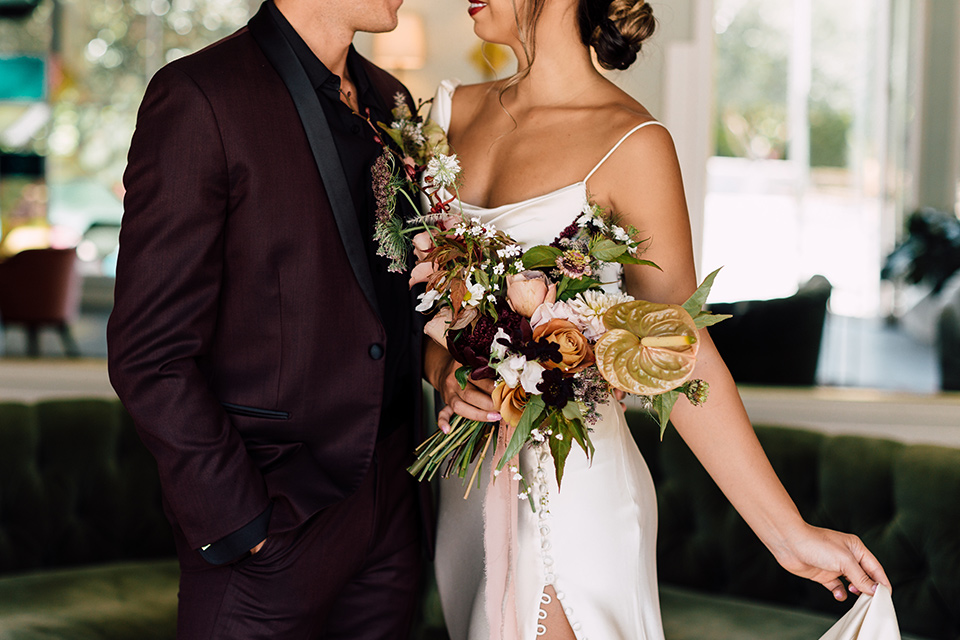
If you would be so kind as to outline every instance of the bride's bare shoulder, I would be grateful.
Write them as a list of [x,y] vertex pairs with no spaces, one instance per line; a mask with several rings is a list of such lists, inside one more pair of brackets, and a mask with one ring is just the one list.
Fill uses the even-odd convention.
[[477,118],[484,110],[484,106],[491,95],[496,95],[495,83],[489,82],[480,84],[458,85],[453,94],[451,108],[451,121],[448,133],[453,139],[459,137],[459,133],[470,127],[475,123]]
[[603,123],[603,127],[613,134],[618,133],[622,134],[639,125],[657,120],[646,108],[646,107],[624,91],[611,83],[599,98],[601,106],[597,111],[596,117],[598,124]]
[[459,107],[461,111],[464,110],[473,110],[485,101],[484,100],[496,91],[496,82],[485,82],[487,83],[467,84],[458,85],[453,95],[453,103],[455,108]]

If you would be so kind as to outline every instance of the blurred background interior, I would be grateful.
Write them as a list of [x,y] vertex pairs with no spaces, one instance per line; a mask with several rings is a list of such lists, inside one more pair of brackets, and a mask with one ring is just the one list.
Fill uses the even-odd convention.
[[[724,265],[711,297],[716,311],[734,313],[734,319],[711,329],[775,466],[811,522],[857,532],[887,563],[903,630],[945,640],[960,639],[957,581],[960,463],[960,2],[947,0],[652,0],[661,27],[634,69],[609,75],[671,129],[682,163],[700,275]],[[144,89],[155,70],[244,26],[260,0],[0,0],[0,496],[0,638],[94,638],[173,638],[178,571],[160,507],[157,475],[107,381],[105,328],[112,304],[126,154]],[[720,494],[707,499],[693,462],[680,464],[685,479],[660,484],[674,433],[645,450],[662,490],[658,567],[666,585],[677,584],[767,600],[801,600],[807,609],[824,609],[825,597],[786,579],[768,558],[767,582],[752,573],[758,540],[726,514]],[[444,77],[473,82],[512,74],[511,55],[474,38],[465,0],[404,0],[399,28],[391,34],[357,36],[357,49],[400,77],[417,97],[427,99]],[[839,607],[816,619],[783,607],[763,609],[723,599],[715,606],[675,590],[661,593],[668,638],[815,638],[839,617]],[[417,639],[445,640],[436,596],[425,596],[423,630]],[[727,584],[703,568],[723,549],[731,552]],[[692,581],[676,580],[677,567],[695,567]],[[689,497],[675,493],[685,482],[694,489]]]
[[[960,222],[957,217],[960,181],[960,6],[952,0],[784,0],[676,0],[653,2],[661,29],[635,68],[610,77],[649,108],[673,133],[682,162],[701,275],[723,264],[712,299],[737,315],[714,334],[739,383],[762,390],[803,388],[819,397],[842,390],[850,397],[922,399],[923,404],[951,399],[948,391],[960,389]],[[256,8],[257,0],[0,0],[0,339],[0,392],[8,395],[98,389],[109,395],[102,372],[122,207],[124,158],[145,86],[156,69],[242,27]],[[449,76],[470,82],[509,75],[514,65],[505,50],[477,42],[461,1],[406,0],[395,33],[357,36],[358,49],[400,77],[418,98],[429,98],[438,81]]]

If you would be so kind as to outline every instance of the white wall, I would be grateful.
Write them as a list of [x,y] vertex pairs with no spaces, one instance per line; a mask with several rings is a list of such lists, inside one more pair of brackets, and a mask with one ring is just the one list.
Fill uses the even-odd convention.
[[918,0],[925,13],[924,34],[925,45],[921,63],[923,79],[919,106],[920,116],[919,166],[917,170],[917,205],[950,210],[956,206],[957,194],[957,183],[960,178],[960,39],[956,38],[960,30],[960,8],[956,0]]

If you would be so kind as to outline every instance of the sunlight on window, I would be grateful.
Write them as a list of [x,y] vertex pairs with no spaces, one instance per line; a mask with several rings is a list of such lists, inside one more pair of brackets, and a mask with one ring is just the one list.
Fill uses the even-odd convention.
[[862,0],[840,3],[823,0],[771,3],[764,0],[717,0],[715,18],[716,89],[715,150],[708,167],[708,192],[705,208],[704,269],[727,265],[714,290],[716,300],[762,299],[789,295],[814,274],[825,275],[834,286],[831,305],[835,314],[870,317],[881,313],[880,265],[882,260],[880,229],[894,213],[885,198],[882,152],[888,130],[884,112],[887,42],[881,41],[875,1]]

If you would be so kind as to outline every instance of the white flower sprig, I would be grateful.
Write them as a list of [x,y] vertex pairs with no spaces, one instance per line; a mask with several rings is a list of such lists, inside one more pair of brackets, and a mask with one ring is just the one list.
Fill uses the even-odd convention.
[[431,189],[452,189],[456,187],[459,177],[461,169],[459,162],[455,154],[450,155],[438,154],[429,160],[424,173],[424,181],[429,185]]

